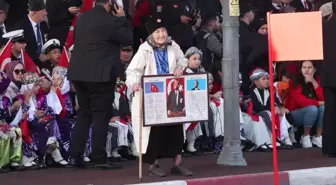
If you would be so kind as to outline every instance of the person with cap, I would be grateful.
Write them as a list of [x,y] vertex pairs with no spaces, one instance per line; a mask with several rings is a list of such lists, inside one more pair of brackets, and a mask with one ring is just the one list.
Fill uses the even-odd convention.
[[[282,103],[276,95],[277,94],[270,94],[269,89],[269,74],[261,68],[254,68],[250,73],[250,79],[252,83],[250,91],[252,105],[252,109],[253,113],[258,114],[262,117],[265,122],[270,132],[272,129],[272,119],[270,111],[271,109],[270,96],[274,96],[275,100],[275,112],[276,116],[274,121],[276,125],[276,136],[279,142],[277,145],[278,148],[289,149],[293,148],[292,142],[289,137],[288,129],[290,128],[290,125],[286,118],[286,117],[289,112],[289,110],[284,107]],[[270,147],[272,146],[267,146]]]
[[94,167],[100,169],[118,169],[123,166],[110,164],[107,160],[105,149],[107,136],[108,123],[111,117],[113,117],[112,104],[114,97],[114,89],[116,81],[116,66],[120,59],[120,45],[133,45],[133,36],[132,29],[128,23],[123,9],[111,0],[96,0],[95,7],[89,10],[79,18],[76,22],[74,33],[74,42],[75,48],[72,53],[71,60],[68,67],[68,78],[73,83],[78,95],[79,110],[78,115],[78,121],[75,126],[71,144],[70,145],[70,154],[74,159],[73,161],[74,165],[81,168],[86,166],[81,158],[88,135],[89,130],[91,123],[93,128],[92,137],[92,162]]
[[23,29],[26,40],[27,45],[26,49],[25,49],[29,56],[39,68],[41,65],[41,63],[45,62],[48,58],[42,52],[42,48],[44,44],[48,39],[49,28],[48,27],[47,23],[44,21],[46,17],[47,13],[45,8],[45,4],[43,0],[29,0],[29,9],[28,7],[29,12],[30,13],[15,25],[16,29]]
[[56,39],[51,39],[44,44],[42,48],[42,53],[47,56],[48,60],[41,64],[41,72],[46,75],[49,76],[51,76],[52,72],[54,67],[58,65],[60,58],[61,54],[61,50],[60,41]]
[[139,124],[140,120],[139,109],[141,108],[140,103],[140,88],[141,79],[143,75],[154,75],[175,74],[175,76],[179,76],[183,74],[184,69],[187,65],[187,63],[180,46],[170,38],[164,24],[161,19],[150,18],[146,23],[146,27],[148,31],[149,35],[148,39],[140,47],[135,55],[126,71],[126,84],[131,89],[134,94],[132,101],[132,122],[134,137],[138,152],[139,152],[139,141],[140,127],[142,127],[142,151],[144,154],[143,161],[150,164],[149,171],[151,175],[162,177],[166,176],[166,172],[162,170],[157,160],[160,158],[170,157],[174,158],[174,166],[171,170],[171,174],[176,175],[189,176],[193,173],[182,165],[182,158],[181,154],[183,149],[184,138],[183,131],[183,125],[156,126],[148,127],[143,127],[143,125]]
[[336,76],[335,70],[336,68],[336,63],[335,45],[336,39],[335,35],[336,27],[336,0],[332,0],[332,14],[328,21],[323,22],[323,45],[324,59],[322,63],[321,76],[320,74],[321,82],[321,87],[323,88],[324,98],[324,105],[325,107],[323,119],[323,124],[322,153],[327,156],[332,157],[336,157],[336,142],[335,144],[336,136],[336,124],[335,126],[336,119],[335,115],[336,109],[336,80],[335,82]]
[[24,31],[22,30],[16,30],[14,31],[8,32],[3,35],[2,38],[7,40],[11,39],[12,44],[11,51],[11,60],[21,60],[21,50],[26,48],[26,41],[24,35]]
[[122,47],[120,51],[120,61],[121,61],[117,67],[117,78],[122,81],[125,82],[126,78],[126,76],[125,72],[133,56],[133,50],[132,46],[125,46],[127,47]]

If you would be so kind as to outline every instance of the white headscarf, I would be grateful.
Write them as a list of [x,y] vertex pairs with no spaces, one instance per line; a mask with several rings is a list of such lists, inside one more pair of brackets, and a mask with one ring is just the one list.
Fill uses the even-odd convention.
[[[49,94],[47,96],[47,103],[49,107],[51,107],[56,114],[60,114],[63,108],[61,103],[56,93],[52,90],[50,90]],[[54,77],[54,75],[59,74],[63,79],[63,81],[60,86],[60,90],[62,95],[63,95],[69,92],[70,90],[70,83],[64,75],[56,72],[57,73],[53,73],[52,77]]]

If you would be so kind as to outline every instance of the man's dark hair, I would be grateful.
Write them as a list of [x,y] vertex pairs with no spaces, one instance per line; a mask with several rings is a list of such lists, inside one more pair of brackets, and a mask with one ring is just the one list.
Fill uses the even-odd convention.
[[97,4],[104,5],[110,1],[111,0],[95,0],[95,4]]
[[205,15],[202,21],[201,26],[201,27],[205,27],[209,25],[212,21],[217,21],[218,17],[217,15]]

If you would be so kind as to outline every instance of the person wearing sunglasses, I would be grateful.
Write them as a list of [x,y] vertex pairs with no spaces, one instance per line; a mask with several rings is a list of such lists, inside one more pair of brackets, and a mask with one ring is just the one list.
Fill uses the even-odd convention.
[[11,45],[6,45],[5,47],[11,46],[11,60],[21,60],[21,50],[26,48],[26,41],[24,35],[24,31],[22,30],[16,30],[14,31],[8,32],[3,35],[2,38],[5,39],[11,40]]
[[20,94],[20,90],[22,83],[21,83],[23,76],[25,73],[24,67],[22,63],[18,60],[14,60],[9,63],[5,69],[6,69],[6,74],[11,81],[7,90],[6,96],[10,98],[12,100]]

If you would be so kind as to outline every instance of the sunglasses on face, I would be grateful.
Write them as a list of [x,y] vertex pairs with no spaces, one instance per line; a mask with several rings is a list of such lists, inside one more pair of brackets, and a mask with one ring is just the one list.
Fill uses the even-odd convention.
[[21,73],[21,74],[25,74],[26,71],[23,69],[17,69],[13,71],[15,72],[14,73],[17,75]]

